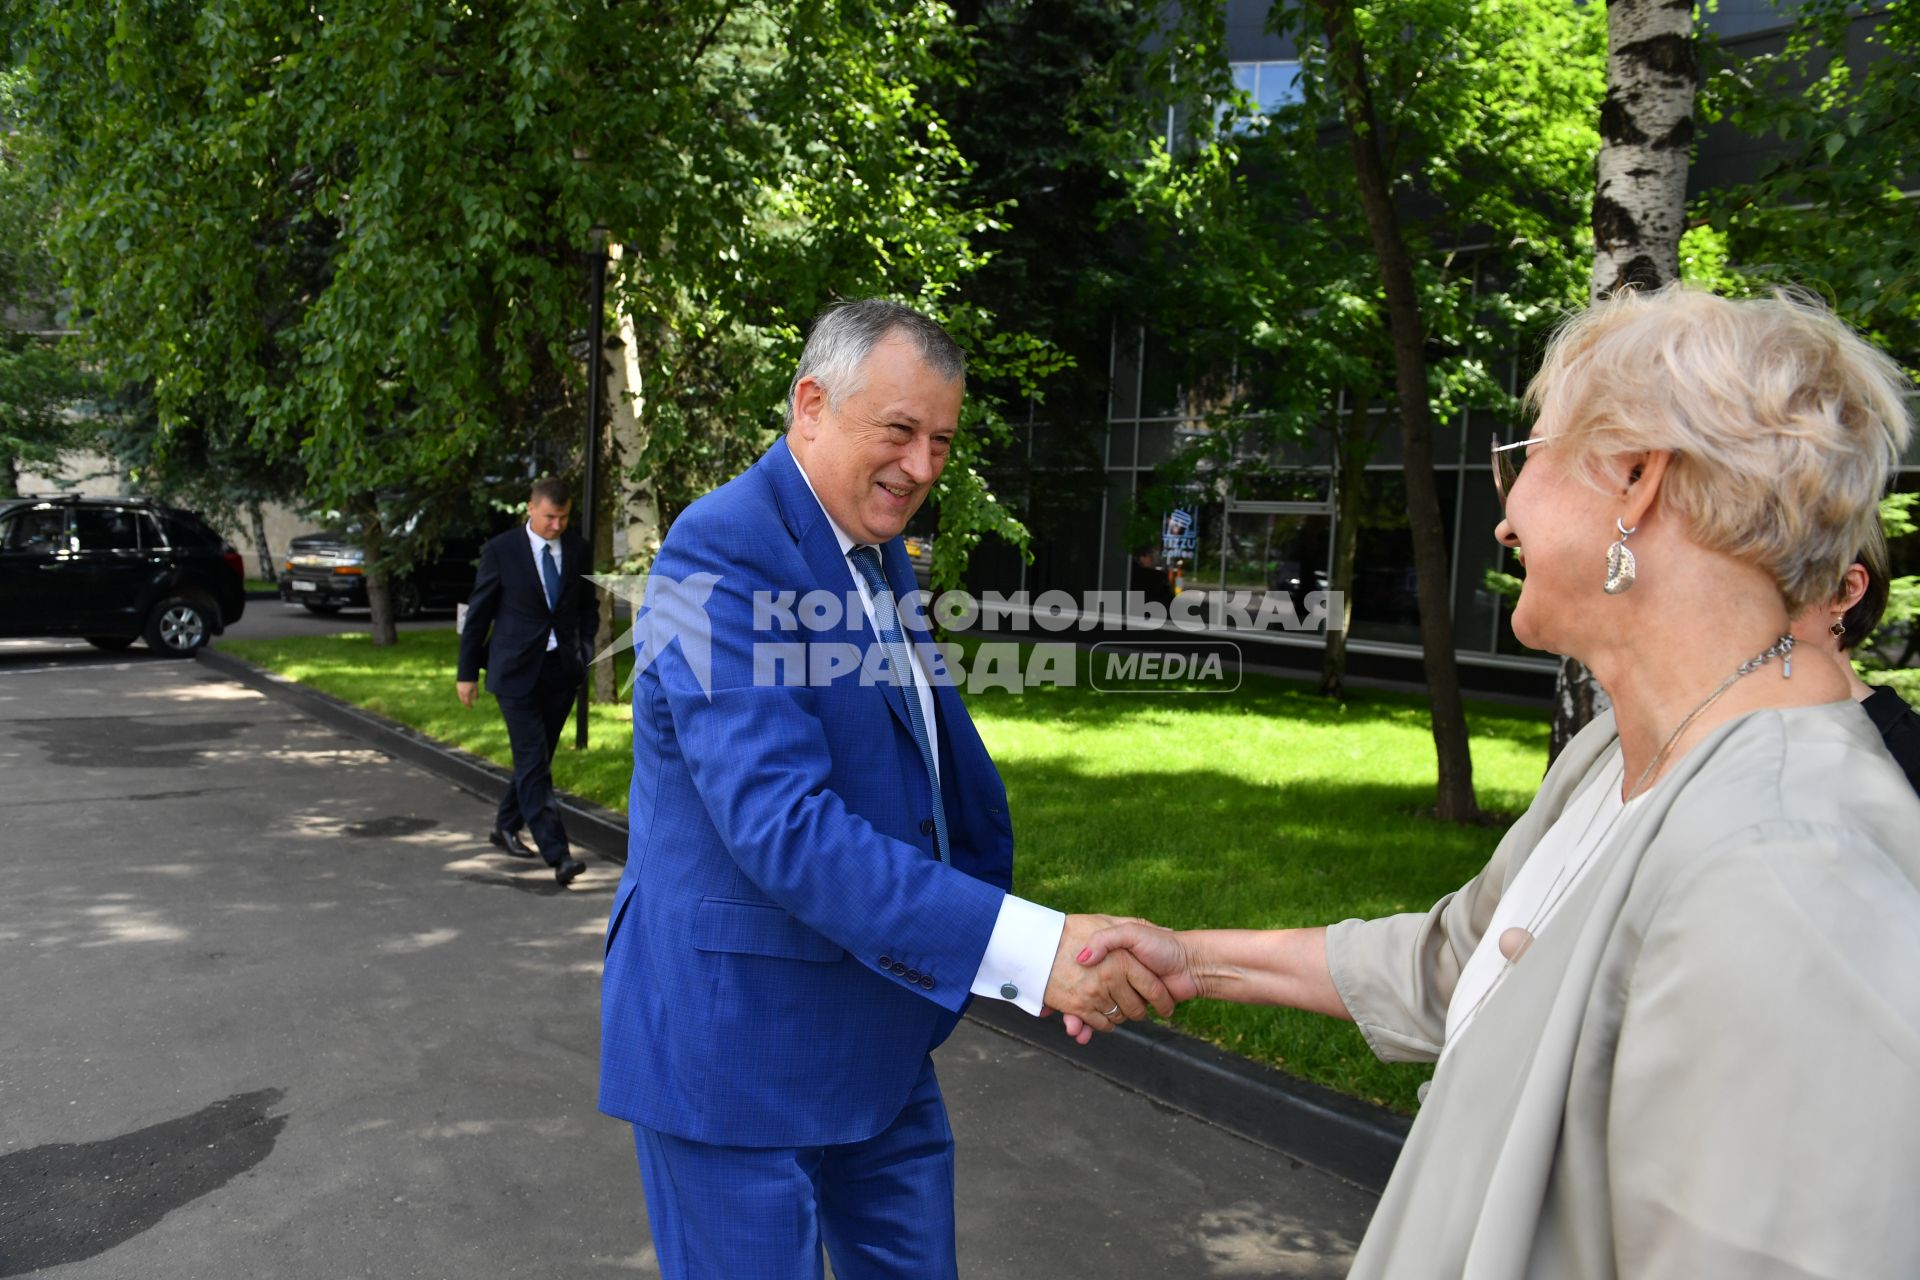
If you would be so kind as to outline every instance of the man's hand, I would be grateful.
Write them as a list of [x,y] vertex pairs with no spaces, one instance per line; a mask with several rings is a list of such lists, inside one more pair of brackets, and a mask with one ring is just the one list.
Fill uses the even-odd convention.
[[1089,1043],[1094,1031],[1109,1031],[1124,1021],[1144,1019],[1149,1005],[1164,1016],[1172,1011],[1174,1002],[1166,986],[1151,969],[1125,950],[1115,951],[1099,963],[1080,963],[1077,958],[1084,953],[1091,938],[1121,922],[1109,916],[1069,915],[1066,922],[1044,997],[1045,1008],[1062,1012],[1067,1033],[1081,1044]]
[[478,685],[476,681],[456,681],[456,691],[459,701],[467,708],[472,708],[475,702]]

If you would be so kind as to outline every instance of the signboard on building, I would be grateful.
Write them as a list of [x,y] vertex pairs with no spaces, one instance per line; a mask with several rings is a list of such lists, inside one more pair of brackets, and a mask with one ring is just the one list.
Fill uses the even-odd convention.
[[1161,560],[1164,565],[1183,560],[1192,560],[1196,555],[1199,532],[1198,512],[1191,509],[1177,508],[1168,513],[1163,522],[1161,545]]

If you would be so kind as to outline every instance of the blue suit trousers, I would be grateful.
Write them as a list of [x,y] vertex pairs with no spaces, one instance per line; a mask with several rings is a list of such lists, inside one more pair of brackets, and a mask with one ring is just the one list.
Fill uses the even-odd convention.
[[740,1148],[691,1141],[637,1124],[633,1126],[654,1246],[664,1280],[822,1280],[822,1246],[832,1260],[836,1280],[957,1280],[954,1215],[953,1138],[932,1064],[928,1058],[903,1110],[883,1132],[865,1141],[820,1147]]

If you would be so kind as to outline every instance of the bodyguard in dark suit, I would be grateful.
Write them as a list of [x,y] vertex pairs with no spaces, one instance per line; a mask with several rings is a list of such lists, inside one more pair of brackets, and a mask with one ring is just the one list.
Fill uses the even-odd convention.
[[523,823],[560,884],[566,886],[586,868],[573,856],[553,796],[551,760],[584,674],[597,624],[597,606],[587,579],[588,553],[584,539],[567,534],[571,497],[565,481],[546,477],[532,485],[527,524],[494,537],[483,548],[461,635],[456,688],[463,705],[473,706],[480,668],[487,669],[487,690],[496,696],[508,729],[513,759],[513,781],[501,799],[491,842],[517,856],[535,856],[517,835]]

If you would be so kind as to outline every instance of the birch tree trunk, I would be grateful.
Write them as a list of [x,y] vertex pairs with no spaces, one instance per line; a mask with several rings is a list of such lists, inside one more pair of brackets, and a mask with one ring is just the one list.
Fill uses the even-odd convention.
[[1625,288],[1656,289],[1678,278],[1678,244],[1685,227],[1685,197],[1694,130],[1693,111],[1700,76],[1691,5],[1677,6],[1665,0],[1613,0],[1608,6],[1608,90],[1600,112],[1601,149],[1598,155],[1592,221],[1596,241],[1591,294],[1596,301]]
[[[616,324],[620,350],[609,381],[609,420],[613,434],[612,469],[618,477],[619,498],[615,553],[620,573],[641,573],[648,569],[663,537],[658,497],[651,483],[633,479],[633,474],[646,450],[649,438],[635,318],[624,302],[616,304]],[[616,271],[624,269],[624,248],[617,244],[610,247]],[[615,296],[625,298],[625,291],[617,291]]]
[[[610,244],[611,269],[615,274],[615,340],[608,348],[606,471],[607,500],[603,504],[614,575],[640,575],[649,569],[662,537],[659,503],[652,483],[634,478],[649,440],[636,322],[627,302],[630,293],[622,287],[628,265],[624,245]],[[613,652],[624,638],[630,643],[633,600],[616,601],[612,593],[602,592],[597,653],[607,653],[607,660],[595,665],[596,698],[604,681],[608,694],[600,700],[611,701],[616,677]]]
[[[1655,0],[1613,0],[1608,6],[1608,89],[1600,111],[1600,146],[1592,218],[1595,246],[1590,296],[1594,302],[1625,289],[1657,289],[1679,278],[1679,241],[1685,229],[1686,190],[1694,132],[1693,115],[1700,74],[1692,7]],[[1605,693],[1577,659],[1564,658],[1557,675],[1549,761],[1598,713],[1610,705]]]
[[1364,48],[1353,20],[1352,0],[1310,0],[1326,33],[1330,64],[1339,85],[1358,187],[1385,294],[1395,367],[1395,394],[1400,418],[1404,472],[1416,572],[1420,628],[1437,763],[1436,816],[1444,821],[1471,822],[1481,818],[1473,792],[1470,747],[1459,680],[1452,621],[1447,546],[1432,458],[1432,429],[1424,328],[1410,254],[1398,220],[1382,150]]

